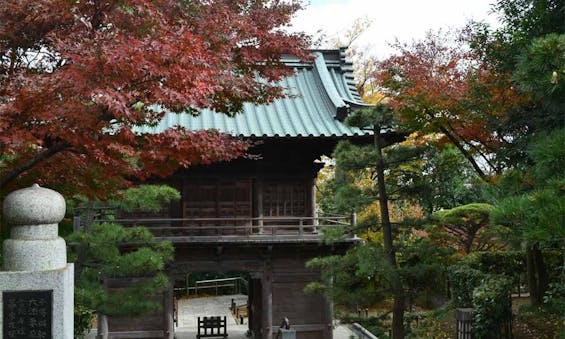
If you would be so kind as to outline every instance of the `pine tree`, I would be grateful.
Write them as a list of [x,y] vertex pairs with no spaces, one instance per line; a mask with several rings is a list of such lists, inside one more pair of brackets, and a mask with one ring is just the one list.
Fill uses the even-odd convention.
[[[93,315],[124,316],[133,316],[143,314],[162,307],[155,297],[170,287],[165,271],[167,263],[172,262],[174,251],[172,243],[158,241],[145,227],[124,227],[114,223],[105,222],[92,224],[80,231],[68,236],[69,252],[70,261],[75,262],[75,336],[81,336],[90,328]],[[113,201],[112,205],[128,210],[154,211],[161,209],[168,202],[179,198],[179,192],[167,186],[144,185],[121,192],[121,198]],[[104,284],[107,279],[137,278],[134,284],[119,291],[108,291]],[[93,206],[87,202],[87,206]]]

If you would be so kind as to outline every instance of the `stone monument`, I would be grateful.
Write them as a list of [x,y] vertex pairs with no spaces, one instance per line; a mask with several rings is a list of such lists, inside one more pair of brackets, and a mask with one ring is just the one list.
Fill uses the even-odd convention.
[[0,272],[0,338],[9,339],[14,338],[73,339],[74,265],[67,262],[65,241],[58,236],[58,223],[64,218],[66,206],[63,196],[55,191],[35,185],[13,192],[4,199],[3,213],[4,225],[11,226],[11,237],[3,242],[3,268]]

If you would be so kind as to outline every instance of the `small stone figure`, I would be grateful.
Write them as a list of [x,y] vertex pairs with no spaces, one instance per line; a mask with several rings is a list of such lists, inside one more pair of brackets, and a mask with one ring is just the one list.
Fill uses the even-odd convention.
[[279,328],[278,332],[276,336],[276,339],[296,339],[296,333],[294,330],[290,330],[290,323],[287,317],[284,317],[282,322]]
[[286,317],[285,316],[281,324],[280,328],[282,329],[286,329],[286,330],[290,329],[290,326],[289,319]]

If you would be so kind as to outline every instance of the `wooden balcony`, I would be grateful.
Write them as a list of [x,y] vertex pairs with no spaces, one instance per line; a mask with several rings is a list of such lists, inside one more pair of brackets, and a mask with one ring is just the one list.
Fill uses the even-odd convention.
[[267,243],[290,242],[320,242],[324,229],[335,228],[351,229],[354,224],[354,218],[342,216],[332,216],[330,217],[273,217],[251,218],[135,218],[104,220],[100,220],[96,222],[111,222],[120,224],[124,226],[143,226],[150,230],[157,238],[178,243]]

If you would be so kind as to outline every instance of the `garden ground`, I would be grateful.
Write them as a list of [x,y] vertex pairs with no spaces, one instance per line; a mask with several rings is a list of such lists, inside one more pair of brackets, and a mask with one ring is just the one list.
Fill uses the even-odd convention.
[[[565,325],[561,319],[557,316],[528,306],[529,300],[527,296],[518,297],[514,296],[513,299],[512,311],[513,309],[513,335],[514,339],[552,339],[559,338],[559,334]],[[422,320],[412,322],[413,335],[412,338],[421,338],[448,339],[455,338],[456,329],[455,316],[455,310],[448,308],[439,309],[421,312],[432,315]],[[369,310],[369,317],[377,317],[390,311],[390,302],[386,301],[381,304]],[[382,328],[387,326],[386,318],[382,323]]]

